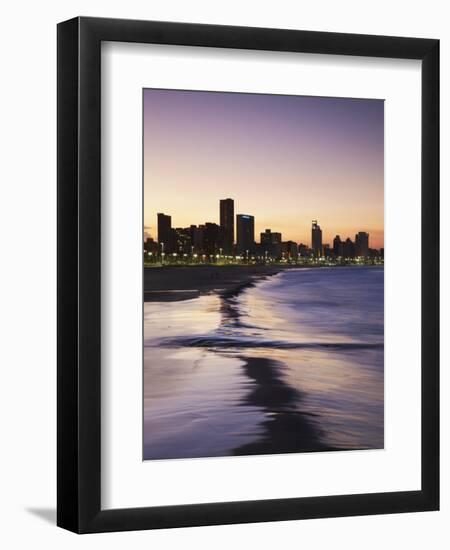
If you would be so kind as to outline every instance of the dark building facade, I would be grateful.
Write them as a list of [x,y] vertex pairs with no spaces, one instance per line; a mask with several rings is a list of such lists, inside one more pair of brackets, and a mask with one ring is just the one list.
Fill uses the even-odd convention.
[[204,237],[205,225],[200,225],[198,226],[191,226],[192,236],[192,244],[194,248],[193,250],[195,254],[200,254],[204,253]]
[[260,245],[259,250],[261,255],[268,255],[274,258],[280,258],[282,255],[282,237],[281,233],[273,232],[269,229],[266,229],[264,233],[260,233]]
[[144,246],[144,250],[148,253],[156,254],[158,251],[158,244],[153,238],[149,237],[145,240]]
[[299,253],[298,244],[292,241],[287,241],[282,243],[282,252],[284,253],[285,257],[285,258],[290,260],[292,259],[296,260],[298,256]]
[[241,255],[245,255],[249,254],[253,252],[255,247],[254,228],[254,217],[250,215],[242,214],[238,214],[236,218],[237,220],[237,254]]
[[161,213],[157,213],[158,238],[158,242],[161,248],[164,248],[164,252],[172,252],[174,247],[174,241],[172,232],[171,221],[171,216]]
[[208,255],[214,255],[218,253],[221,245],[221,229],[218,224],[214,223],[207,222],[204,226],[203,235],[203,252]]
[[314,257],[321,257],[323,252],[322,249],[322,231],[316,219],[312,221],[311,246],[313,253]]
[[333,241],[333,254],[335,258],[344,256],[343,255],[343,243],[339,235],[336,235]]
[[186,228],[177,228],[173,230],[173,236],[175,243],[174,252],[178,254],[189,254],[191,251],[192,240],[191,239],[191,228],[190,227]]
[[347,238],[343,244],[343,257],[349,259],[351,259],[355,257],[355,247],[353,241],[349,238]]
[[224,254],[232,254],[233,250],[234,240],[234,201],[230,198],[220,200],[220,224],[222,240],[222,246]]
[[260,241],[261,245],[269,247],[272,243],[272,234],[270,229],[266,229],[264,233],[260,233]]
[[355,236],[355,255],[358,257],[362,257],[366,258],[369,254],[369,234],[365,232],[358,232]]

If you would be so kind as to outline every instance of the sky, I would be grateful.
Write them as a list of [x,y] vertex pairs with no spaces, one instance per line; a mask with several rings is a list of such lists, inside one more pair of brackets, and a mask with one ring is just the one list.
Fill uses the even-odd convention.
[[157,238],[156,213],[161,212],[172,216],[172,227],[184,227],[211,222],[219,223],[219,199],[231,197],[235,202],[235,214],[250,214],[255,216],[255,238],[259,243],[259,234],[267,228],[282,233],[282,239],[311,245],[311,221],[317,219],[323,231],[323,243],[331,243],[336,234],[353,239],[357,231],[366,231],[370,234],[369,246],[375,248],[384,247],[384,101],[371,99],[330,98],[257,94],[145,89],[143,93],[144,201],[144,230],[146,235]]

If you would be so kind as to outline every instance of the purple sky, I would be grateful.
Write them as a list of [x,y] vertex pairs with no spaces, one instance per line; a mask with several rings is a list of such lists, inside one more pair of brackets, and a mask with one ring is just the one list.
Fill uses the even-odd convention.
[[219,221],[219,199],[229,197],[235,199],[235,212],[255,215],[255,235],[267,228],[283,233],[283,239],[310,244],[311,219],[317,219],[323,231],[324,243],[330,242],[336,234],[353,239],[356,231],[369,231],[371,247],[383,247],[384,175],[384,100],[353,99],[145,89],[144,94],[144,222],[146,232],[156,238],[156,212],[162,212],[172,215],[172,225],[178,227]]

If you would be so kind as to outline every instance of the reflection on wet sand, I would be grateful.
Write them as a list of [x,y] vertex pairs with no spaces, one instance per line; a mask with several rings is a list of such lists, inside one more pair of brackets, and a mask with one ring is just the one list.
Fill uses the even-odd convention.
[[273,360],[261,357],[246,357],[244,366],[245,374],[255,382],[255,388],[244,398],[243,405],[253,405],[259,407],[265,412],[266,418],[262,423],[264,431],[260,439],[254,442],[245,444],[232,450],[233,454],[239,455],[318,451],[331,449],[321,441],[319,428],[308,418],[314,413],[302,412],[298,410],[302,397],[300,392],[283,381],[280,372],[283,368],[283,364]]

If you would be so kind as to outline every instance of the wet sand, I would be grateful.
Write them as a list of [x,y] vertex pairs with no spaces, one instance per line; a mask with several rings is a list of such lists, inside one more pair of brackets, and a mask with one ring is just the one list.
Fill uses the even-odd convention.
[[266,419],[262,423],[265,432],[260,439],[233,449],[232,454],[237,455],[271,454],[326,451],[339,450],[328,445],[322,440],[322,434],[317,424],[312,420],[318,415],[299,409],[299,405],[302,401],[302,393],[286,383],[283,379],[282,372],[285,367],[282,362],[262,357],[244,357],[240,358],[245,361],[244,372],[255,384],[254,388],[246,397],[240,405],[247,406],[257,406],[265,412]]
[[263,277],[273,275],[290,267],[278,266],[252,265],[248,266],[237,265],[223,266],[171,266],[156,268],[144,268],[144,302],[161,302],[186,300],[214,291],[228,295],[236,293]]

